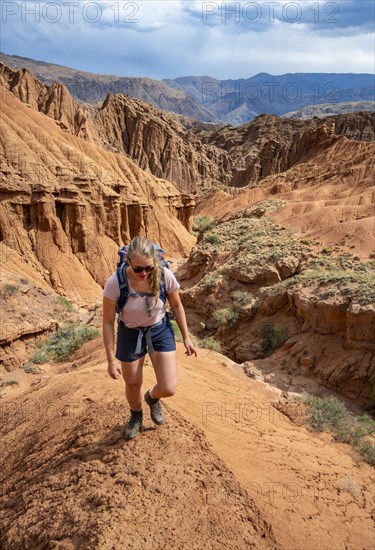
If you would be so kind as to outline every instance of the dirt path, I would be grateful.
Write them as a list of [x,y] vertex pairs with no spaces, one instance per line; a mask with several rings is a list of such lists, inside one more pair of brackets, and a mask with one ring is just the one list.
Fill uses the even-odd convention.
[[[123,393],[123,380],[114,381],[107,375],[104,352],[99,338],[84,345],[75,355],[73,362],[58,366],[46,367],[44,375],[33,378],[34,384],[27,388],[27,381],[1,401],[3,423],[1,428],[4,448],[2,469],[3,487],[9,498],[2,503],[3,544],[8,548],[98,548],[102,549],[135,548],[243,548],[297,550],[373,550],[374,532],[373,524],[374,470],[362,462],[347,445],[331,443],[329,435],[317,435],[297,426],[272,406],[278,395],[263,383],[249,379],[224,356],[200,348],[198,358],[185,358],[182,345],[178,345],[179,381],[177,395],[164,400],[167,423],[159,428],[153,425],[144,404],[146,430],[133,441],[125,442],[121,434],[129,411]],[[144,369],[144,392],[154,381],[153,370],[148,359]]]
[[[87,357],[62,367],[52,366],[45,375],[34,378],[34,383],[27,388],[27,382],[10,397],[1,400],[1,433],[2,439],[1,482],[4,496],[0,499],[1,533],[0,547],[11,550],[48,548],[61,549],[130,550],[160,548],[170,550],[181,549],[227,549],[279,550],[269,521],[263,518],[258,508],[208,442],[203,432],[174,409],[169,409],[167,425],[156,427],[145,414],[145,430],[136,438],[128,442],[123,439],[123,428],[129,412],[123,394],[123,381],[114,381],[107,375],[103,354],[97,342],[85,346]],[[211,501],[210,494],[229,493],[235,497],[231,503]],[[151,370],[147,369],[147,379],[151,378]]]
[[[277,393],[261,382],[251,380],[221,355],[202,349],[196,359],[189,359],[179,352],[179,386],[176,395],[165,401],[203,430],[208,440],[254,500],[264,516],[270,520],[277,540],[285,550],[316,550],[373,549],[375,540],[374,517],[374,471],[372,467],[362,462],[355,451],[345,444],[332,443],[329,434],[314,434],[303,427],[298,427],[271,405],[277,400]],[[212,498],[230,502],[234,495],[216,495]]]

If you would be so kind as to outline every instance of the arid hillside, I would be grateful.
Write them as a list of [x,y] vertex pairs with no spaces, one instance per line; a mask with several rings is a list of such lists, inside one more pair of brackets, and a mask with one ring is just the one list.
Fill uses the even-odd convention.
[[[186,358],[182,345],[178,344],[179,383],[176,395],[164,400],[167,423],[160,427],[153,426],[145,406],[145,430],[133,440],[125,442],[121,433],[129,411],[123,397],[123,381],[114,381],[108,376],[101,337],[85,344],[66,363],[41,365],[36,374],[14,373],[20,384],[8,386],[1,403],[1,416],[3,497],[1,503],[2,547],[15,549],[54,546],[68,549],[89,548],[150,548],[241,549],[320,550],[373,550],[373,470],[349,445],[333,442],[329,434],[313,433],[300,423],[303,414],[281,413],[278,394],[264,383],[247,378],[239,367],[218,353],[200,349],[197,357]],[[148,359],[144,368],[144,389],[154,382],[154,374]]]
[[[0,173],[0,252],[1,256],[0,389],[2,452],[1,546],[5,548],[113,549],[121,548],[299,550],[373,550],[374,448],[372,419],[362,414],[366,427],[355,425],[355,446],[349,446],[349,432],[343,432],[339,443],[332,435],[307,428],[307,407],[301,397],[337,395],[358,413],[373,410],[375,385],[374,170],[375,152],[373,114],[364,112],[305,122],[264,115],[243,126],[212,129],[122,95],[109,95],[100,107],[80,104],[61,83],[45,85],[27,71],[0,67],[1,88]],[[152,424],[145,407],[146,429],[133,440],[126,442],[122,432],[129,413],[122,381],[109,378],[101,334],[103,284],[116,267],[118,247],[140,233],[164,247],[181,284],[181,295],[199,357],[187,357],[178,343],[178,392],[163,401],[168,422],[159,428]],[[154,382],[154,374],[149,358],[144,367],[144,392]]]
[[231,161],[226,152],[220,148],[209,144],[204,144],[192,131],[186,130],[181,119],[176,116],[157,109],[141,101],[134,100],[124,95],[108,95],[95,117],[95,124],[103,144],[108,148],[117,152],[125,154],[134,160],[138,166],[158,177],[164,178],[172,182],[183,193],[196,193],[198,183],[203,181],[208,185],[216,184],[225,181],[229,182],[227,174],[231,172]]
[[213,190],[202,196],[196,210],[197,221],[206,221],[206,229],[199,234],[198,241],[180,275],[185,281],[184,303],[195,315],[195,326],[201,336],[214,338],[233,359],[242,363],[252,375],[261,374],[287,392],[294,388],[317,389],[316,382],[366,405],[372,399],[375,376],[374,336],[375,330],[374,259],[375,229],[374,204],[374,174],[375,144],[351,141],[323,127],[317,130],[306,130],[299,143],[300,150],[306,152],[292,168],[282,173],[265,178],[255,187],[244,188],[233,196],[221,190]]
[[181,193],[169,181],[159,179],[142,171],[127,157],[109,152],[86,139],[73,135],[72,130],[61,126],[61,120],[40,112],[22,102],[6,89],[1,88],[2,108],[0,142],[0,184],[2,197],[1,204],[0,238],[2,249],[2,266],[1,277],[3,304],[2,309],[2,368],[12,368],[22,360],[12,349],[19,346],[23,349],[22,339],[40,335],[51,328],[47,312],[36,319],[30,304],[31,325],[24,319],[25,304],[16,295],[16,304],[8,306],[6,286],[24,288],[31,284],[36,292],[48,291],[69,298],[83,306],[93,306],[100,298],[100,291],[105,281],[114,270],[118,260],[117,251],[120,245],[127,242],[136,234],[142,234],[159,243],[172,254],[187,256],[195,239],[189,232],[195,197]]
[[[310,154],[309,143],[303,137],[306,130],[319,128],[323,124],[338,136],[344,136],[352,140],[371,141],[375,139],[375,113],[361,112],[318,119],[304,120],[285,119],[272,115],[260,115],[252,122],[239,127],[203,124],[193,120],[160,110],[143,101],[132,99],[125,94],[108,95],[103,103],[97,107],[77,102],[62,83],[55,83],[48,86],[36,79],[29,71],[22,69],[16,71],[0,64],[0,77],[4,85],[18,98],[33,108],[56,120],[61,128],[98,145],[111,152],[124,154],[130,158],[142,169],[157,177],[169,180],[183,193],[200,193],[209,188],[234,188],[255,185],[265,177],[287,170]],[[330,143],[322,140],[321,149]],[[313,155],[319,151],[314,146]]]
[[[180,194],[173,185],[165,180],[159,180],[141,170],[128,158],[108,152],[87,141],[74,136],[68,131],[63,131],[57,121],[30,108],[15,98],[13,94],[3,88],[1,147],[2,158],[0,177],[4,198],[1,205],[3,210],[1,232],[3,243],[16,251],[24,253],[28,250],[30,262],[35,255],[45,269],[51,270],[52,283],[59,284],[64,276],[69,276],[65,263],[68,256],[76,275],[84,268],[100,285],[108,273],[109,257],[97,254],[94,263],[89,249],[107,251],[110,256],[118,243],[128,241],[131,236],[143,232],[174,252],[186,253],[194,240],[188,232],[194,201],[192,196]],[[51,257],[61,256],[55,264],[43,256],[47,248]],[[54,246],[60,253],[51,253]],[[159,223],[164,219],[162,231]],[[62,286],[67,290],[69,285]]]
[[365,112],[306,120],[285,119],[272,115],[261,115],[249,123],[237,128],[228,126],[211,131],[200,131],[196,132],[203,142],[220,148],[226,151],[232,162],[232,170],[229,175],[229,187],[235,187],[256,186],[264,177],[284,172],[293,166],[318,153],[330,145],[333,138],[327,140],[322,133],[316,142],[312,142],[310,134],[324,126],[332,136],[343,136],[351,140],[371,142],[375,140],[375,113]]
[[[109,96],[101,107],[95,110],[74,100],[62,83],[46,87],[25,70],[14,71],[2,65],[4,108],[2,140],[2,184],[5,194],[2,203],[2,244],[6,259],[2,282],[23,288],[21,267],[26,261],[36,272],[30,277],[36,289],[43,288],[42,279],[53,291],[81,301],[81,305],[97,303],[100,288],[115,265],[117,246],[140,232],[160,243],[172,255],[187,255],[196,240],[189,232],[195,201],[192,194],[199,190],[195,216],[211,215],[224,227],[231,215],[240,225],[243,218],[260,218],[266,223],[265,236],[249,226],[243,235],[256,249],[280,247],[273,256],[255,257],[257,285],[246,268],[240,277],[232,275],[244,288],[223,287],[223,301],[235,309],[231,291],[250,292],[257,304],[244,317],[244,326],[253,326],[253,337],[239,343],[234,339],[228,350],[236,360],[247,361],[256,358],[257,351],[252,351],[259,327],[251,320],[261,302],[255,296],[260,288],[270,289],[287,279],[291,285],[295,276],[302,276],[327,246],[324,258],[332,256],[323,268],[333,270],[337,261],[348,267],[340,255],[353,253],[354,262],[369,259],[374,247],[373,186],[374,166],[373,113],[360,113],[312,121],[289,120],[265,114],[241,128],[225,127],[210,131],[123,95]],[[188,287],[203,285],[202,292],[189,289],[185,303],[205,327],[215,331],[212,308],[201,304],[214,299],[215,292],[204,287],[206,268],[224,270],[229,255],[219,247],[220,237],[214,234],[213,242],[207,234],[192,253],[182,274]],[[345,374],[323,374],[315,367],[314,374],[325,384],[355,399],[366,400],[371,396],[373,362],[369,328],[361,336],[347,337],[356,350],[346,360],[365,366],[358,377],[344,367]],[[2,366],[8,369],[21,363],[26,351],[5,333],[3,340],[6,351]],[[280,268],[279,256],[287,251],[282,241],[275,243],[274,233],[290,232],[294,239],[307,241],[307,251],[293,249]],[[341,312],[354,307],[348,289],[342,303],[337,283],[332,280],[329,294]],[[300,324],[307,315],[315,335],[312,311],[305,313],[294,303],[295,323],[290,330],[295,336],[301,329]],[[241,251],[240,241],[233,242],[237,229],[229,227],[230,253],[234,259]],[[356,314],[372,327],[370,297]],[[5,294],[5,305],[11,322],[17,322],[14,298]],[[337,336],[347,332],[347,323],[340,319],[328,330]],[[315,283],[305,278],[305,293],[315,293]],[[29,326],[25,331],[13,331],[19,341],[31,331]],[[40,318],[40,330],[34,331],[35,337],[47,329]],[[223,344],[226,339],[225,326],[218,330]],[[366,274],[371,266],[354,267]],[[23,349],[20,357],[11,348]],[[261,307],[258,326],[263,324]],[[271,208],[261,206],[271,200]],[[315,346],[311,340],[308,351]]]
[[209,214],[218,219],[226,215],[271,198],[283,201],[283,208],[271,214],[289,227],[293,227],[308,237],[315,237],[330,245],[341,244],[344,251],[353,251],[362,258],[367,258],[374,250],[373,231],[374,225],[374,204],[375,143],[349,140],[334,133],[334,126],[328,128],[323,124],[316,130],[308,129],[296,140],[294,149],[289,148],[289,154],[298,157],[298,161],[289,169],[282,170],[277,174],[262,178],[256,186],[249,185],[235,192],[211,189],[200,196],[195,212],[196,215]]
[[57,82],[48,86],[39,81],[32,73],[25,69],[14,70],[0,63],[0,79],[4,86],[22,102],[53,119],[63,129],[110,152],[124,154],[131,159],[142,169],[159,178],[168,179],[181,193],[196,193],[198,183],[203,182],[208,186],[216,185],[222,182],[228,183],[232,169],[232,163],[226,151],[213,145],[203,143],[195,134],[192,128],[202,131],[206,126],[196,121],[160,110],[143,101],[134,99],[122,94],[108,95],[102,105],[98,107],[80,103],[73,98],[63,83]]

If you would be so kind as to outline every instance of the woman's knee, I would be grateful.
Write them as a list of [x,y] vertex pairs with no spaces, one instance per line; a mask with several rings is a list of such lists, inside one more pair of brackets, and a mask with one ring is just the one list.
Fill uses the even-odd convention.
[[173,396],[176,392],[176,385],[172,385],[172,384],[161,387],[158,383],[159,389],[159,391],[163,393],[163,397],[169,397]]
[[123,378],[127,387],[131,390],[135,390],[139,389],[142,385],[143,379],[143,373],[142,369],[144,361],[144,356],[137,361],[130,363],[121,362],[122,372]]
[[137,391],[141,388],[142,384],[142,381],[127,381],[125,380],[126,387],[130,390],[133,391]]

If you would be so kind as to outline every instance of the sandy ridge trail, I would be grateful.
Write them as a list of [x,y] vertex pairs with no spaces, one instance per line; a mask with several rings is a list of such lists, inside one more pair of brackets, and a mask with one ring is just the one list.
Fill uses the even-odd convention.
[[[93,549],[153,548],[327,550],[372,550],[374,546],[374,477],[372,468],[358,459],[357,454],[346,445],[332,443],[327,435],[313,434],[295,424],[272,405],[278,397],[266,384],[248,378],[224,356],[201,348],[197,357],[185,357],[183,345],[178,344],[178,390],[174,396],[164,400],[167,423],[162,426],[154,426],[144,403],[145,431],[128,443],[122,438],[123,427],[128,415],[123,380],[114,381],[108,376],[101,337],[81,346],[69,363],[46,366],[42,375],[30,376],[1,401],[2,466],[1,545],[12,550],[24,548]],[[154,381],[154,373],[149,358],[144,367],[144,392]]]

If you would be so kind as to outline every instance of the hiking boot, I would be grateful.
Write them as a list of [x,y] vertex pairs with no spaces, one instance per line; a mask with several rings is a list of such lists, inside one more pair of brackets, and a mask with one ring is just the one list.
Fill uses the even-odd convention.
[[149,406],[150,408],[151,418],[155,424],[156,424],[160,425],[164,423],[164,414],[163,412],[161,403],[159,398],[153,399],[149,394],[149,390],[145,393],[144,397],[146,402]]
[[142,427],[142,423],[143,415],[142,410],[139,411],[131,410],[131,414],[127,423],[125,429],[124,435],[125,439],[132,439],[141,431]]

